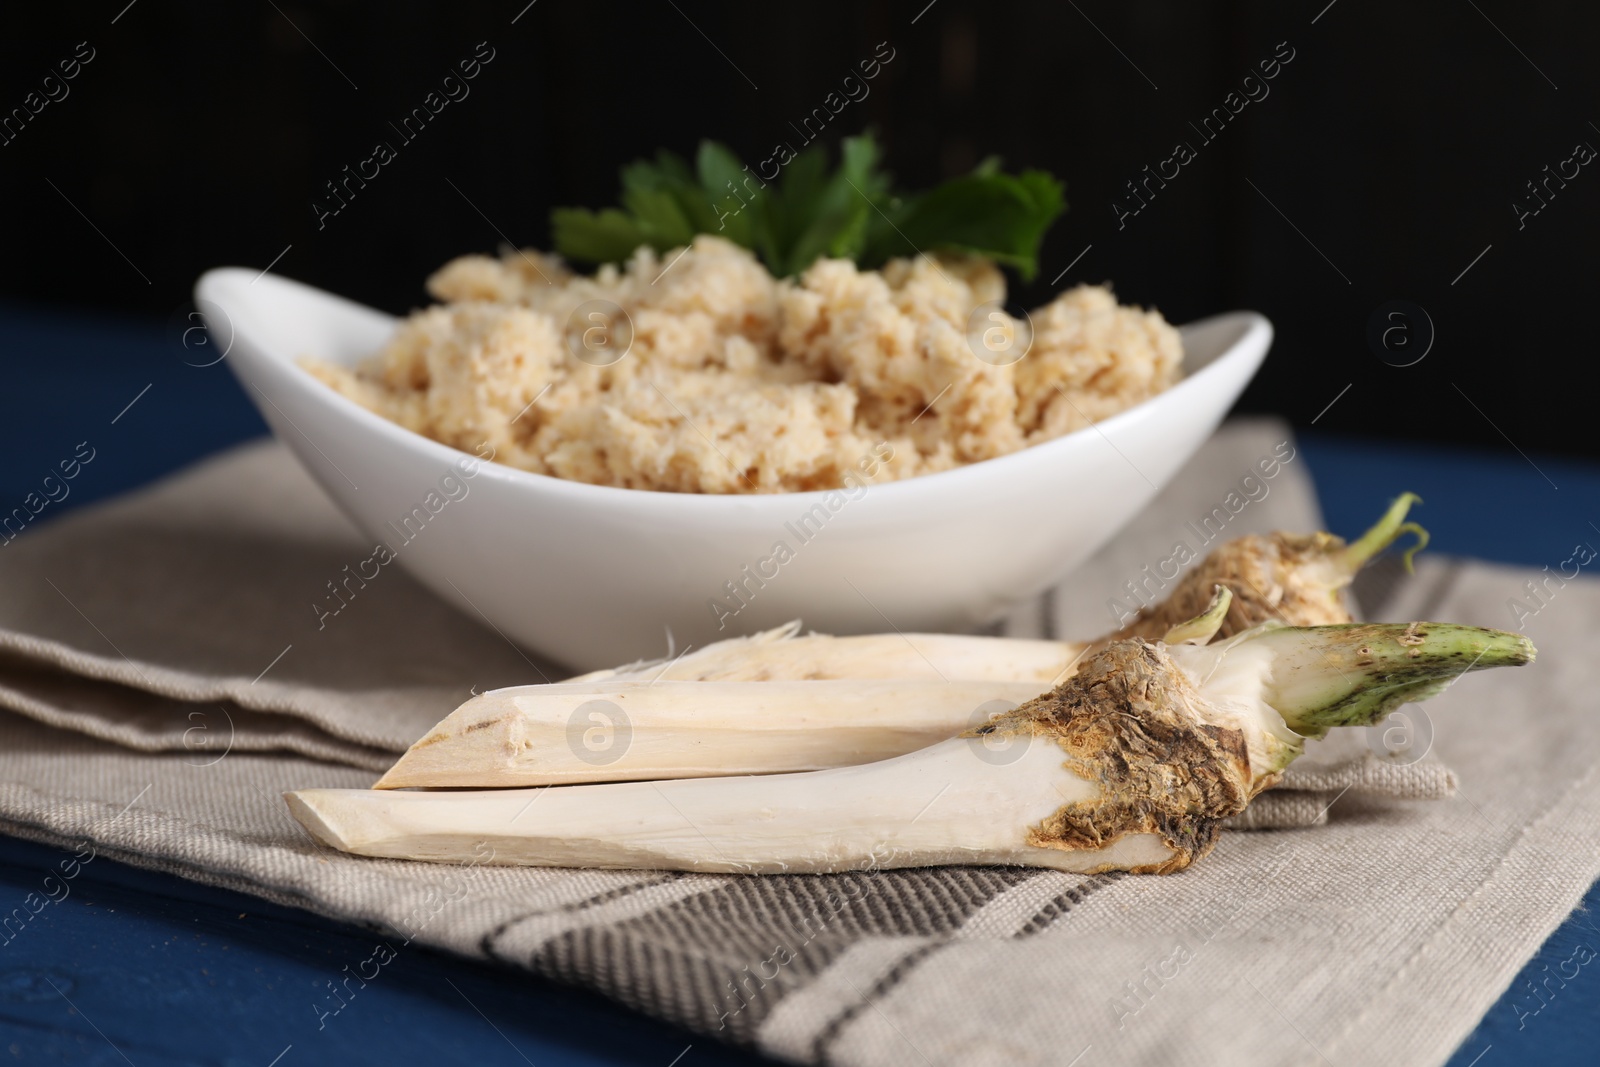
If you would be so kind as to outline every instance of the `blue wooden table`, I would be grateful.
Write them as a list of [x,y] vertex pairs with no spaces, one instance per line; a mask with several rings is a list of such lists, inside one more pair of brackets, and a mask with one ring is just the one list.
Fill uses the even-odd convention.
[[[634,1014],[595,996],[499,969],[422,951],[401,956],[340,1018],[321,1029],[309,1004],[330,967],[369,946],[365,931],[247,897],[99,859],[82,869],[69,897],[45,909],[0,950],[0,1063],[289,1067],[323,1063],[444,1064],[693,1066],[769,1062]],[[217,449],[266,431],[223,365],[203,367],[209,356],[181,344],[182,317],[170,328],[0,308],[0,345],[7,371],[0,405],[0,503],[18,503],[56,461],[84,440],[97,449],[95,462],[56,508],[63,511],[137,486]],[[1348,533],[1366,528],[1377,507],[1402,488],[1420,493],[1434,551],[1544,567],[1567,558],[1575,541],[1600,537],[1600,467],[1547,457],[1380,443],[1329,431],[1300,438],[1331,529]],[[1600,892],[1592,888],[1585,905],[1556,932],[1452,1058],[1451,1067],[1593,1062],[1600,1043],[1600,975],[1588,967],[1544,1000],[1529,989],[1580,948],[1600,953],[1600,927],[1586,910],[1600,904]],[[0,913],[20,903],[66,853],[0,837]]]

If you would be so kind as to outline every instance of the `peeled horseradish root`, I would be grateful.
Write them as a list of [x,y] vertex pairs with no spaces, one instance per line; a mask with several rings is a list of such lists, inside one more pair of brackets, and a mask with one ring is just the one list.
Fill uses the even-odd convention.
[[[1432,696],[1466,671],[1530,663],[1535,649],[1523,635],[1441,623],[1371,624],[1295,627],[1269,622],[1208,645],[1121,639],[1094,653],[1060,686],[961,735],[888,760],[827,770],[759,776],[445,792],[314,789],[285,794],[292,812],[319,842],[353,854],[445,862],[479,859],[486,844],[495,864],[656,869],[735,873],[819,872],[953,864],[1020,864],[1080,872],[1170,873],[1186,867],[1213,847],[1223,820],[1238,813],[1303,751],[1304,740],[1334,727],[1372,725],[1401,703]],[[1229,608],[1221,594],[1182,639],[1203,642]]]
[[[799,635],[797,623],[748,637],[730,639],[665,662],[598,671],[564,683],[511,687],[481,694],[461,705],[408,750],[378,782],[377,788],[488,788],[800,771],[867,763],[917,750],[966,730],[1058,683],[1085,658],[1116,640],[1135,636],[1174,643],[1184,638],[1175,627],[1200,625],[1206,636],[1230,637],[1270,619],[1297,626],[1348,623],[1342,591],[1364,564],[1406,532],[1418,534],[1420,549],[1427,534],[1404,517],[1416,496],[1400,496],[1379,523],[1351,546],[1329,533],[1251,535],[1221,545],[1180,582],[1166,601],[1140,614],[1129,626],[1092,644],[939,634]],[[1220,619],[1205,614],[1219,585],[1232,595]]]
[[1039,694],[1043,683],[972,680],[848,679],[788,682],[605,681],[545,684],[491,691],[467,701],[410,748],[374,788],[496,788],[800,771],[872,762],[913,751],[955,735]]

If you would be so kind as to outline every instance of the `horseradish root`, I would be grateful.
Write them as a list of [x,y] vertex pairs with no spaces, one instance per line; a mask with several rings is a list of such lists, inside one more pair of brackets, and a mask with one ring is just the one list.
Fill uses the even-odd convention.
[[1344,592],[1361,568],[1408,532],[1417,538],[1402,557],[1409,571],[1414,555],[1427,544],[1429,534],[1418,523],[1406,520],[1407,511],[1421,499],[1408,491],[1396,499],[1378,523],[1350,545],[1331,533],[1294,534],[1280,531],[1267,535],[1247,535],[1222,544],[1183,577],[1163,601],[1143,608],[1131,622],[1102,641],[1137,636],[1154,640],[1173,625],[1202,611],[1218,583],[1234,592],[1233,605],[1222,627],[1222,636],[1230,636],[1272,619],[1293,626],[1328,625],[1351,622]]
[[491,691],[467,701],[409,749],[375,787],[506,787],[798,771],[872,762],[915,750],[955,735],[1040,693],[1046,683],[956,680],[949,682],[896,679],[763,682],[606,681],[525,686]]
[[1186,867],[1213,847],[1223,819],[1238,813],[1302,751],[1303,739],[1339,725],[1368,725],[1400,703],[1432,694],[1465,671],[1532,662],[1534,647],[1519,634],[1434,623],[1291,628],[1269,623],[1207,646],[1120,639],[1092,656],[1064,684],[969,733],[890,760],[852,767],[779,775],[521,789],[427,792],[315,789],[285,794],[293,814],[319,842],[355,854],[449,862],[479,857],[487,844],[496,864],[665,869],[746,873],[817,872],[949,864],[1025,864],[1078,872],[1117,870],[1166,874]]
[[[1049,688],[1048,681],[859,679],[768,681],[648,681],[617,679],[511,687],[481,694],[461,705],[419,741],[375,784],[375,788],[496,788],[803,771],[868,763],[911,752],[967,730]],[[1220,585],[1207,612],[1167,633],[1168,643],[1210,641],[1228,610],[1232,593]],[[845,646],[856,652],[875,642],[864,639]],[[786,642],[805,648],[815,635]]]

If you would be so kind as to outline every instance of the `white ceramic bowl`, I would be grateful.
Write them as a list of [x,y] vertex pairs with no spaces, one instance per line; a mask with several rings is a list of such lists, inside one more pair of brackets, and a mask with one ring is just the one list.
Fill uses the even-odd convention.
[[[586,670],[665,653],[669,627],[678,649],[802,618],[807,627],[828,632],[969,631],[1054,583],[1092,554],[1142,508],[1210,435],[1261,363],[1273,336],[1270,322],[1251,311],[1219,315],[1183,328],[1186,378],[1164,394],[1085,430],[1006,456],[937,474],[869,486],[851,498],[821,492],[775,495],[687,495],[592,486],[483,462],[471,479],[458,478],[466,454],[401,428],[326,387],[296,364],[303,355],[351,365],[381,347],[396,321],[384,314],[281,277],[228,267],[205,273],[195,291],[214,338],[269,425],[365,534],[394,548],[398,563],[437,594],[511,639],[574,668]],[[409,540],[396,536],[402,520],[427,502],[438,508]],[[441,479],[454,474],[460,487],[451,500],[440,491]],[[744,606],[728,595],[728,582],[742,584]],[[793,551],[786,563],[774,559],[778,541]]]

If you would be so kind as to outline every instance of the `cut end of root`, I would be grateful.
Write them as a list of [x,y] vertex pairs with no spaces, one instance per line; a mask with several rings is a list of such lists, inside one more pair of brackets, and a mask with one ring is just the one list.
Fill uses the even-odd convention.
[[1430,537],[1425,528],[1413,521],[1406,521],[1406,516],[1413,505],[1422,503],[1420,496],[1411,492],[1405,492],[1396,498],[1380,520],[1357,540],[1344,549],[1339,559],[1342,571],[1352,576],[1374,558],[1407,533],[1414,535],[1417,540],[1404,553],[1402,560],[1407,572],[1413,572],[1413,557],[1426,546]]
[[344,837],[324,819],[315,802],[316,790],[289,791],[282,794],[292,815],[319,845],[345,851],[349,851]]

